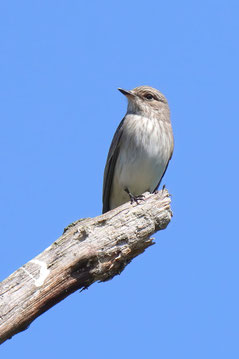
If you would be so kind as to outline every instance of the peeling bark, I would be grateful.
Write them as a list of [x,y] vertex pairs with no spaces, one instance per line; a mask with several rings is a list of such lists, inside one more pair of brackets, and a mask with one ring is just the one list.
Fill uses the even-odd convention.
[[111,279],[122,271],[133,258],[144,252],[146,248],[154,244],[151,235],[160,230],[166,228],[172,217],[169,192],[165,189],[155,194],[145,194],[145,200],[138,205],[128,203],[98,217],[81,219],[73,223],[66,228],[62,236],[49,247],[36,257],[17,270],[0,284],[0,344],[15,334],[27,328],[34,319],[76,290],[88,288],[93,283],[97,281],[103,282]]

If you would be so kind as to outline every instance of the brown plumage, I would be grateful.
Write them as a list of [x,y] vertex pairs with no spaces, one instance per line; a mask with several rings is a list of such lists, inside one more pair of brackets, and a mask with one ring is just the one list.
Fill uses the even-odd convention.
[[108,155],[104,173],[103,194],[103,213],[104,213],[124,203],[141,195],[146,191],[153,192],[157,189],[166,170],[173,153],[174,143],[168,104],[166,99],[162,93],[155,89],[148,86],[141,86],[129,91],[118,89],[128,98],[128,105],[127,112],[117,129],[113,138]]

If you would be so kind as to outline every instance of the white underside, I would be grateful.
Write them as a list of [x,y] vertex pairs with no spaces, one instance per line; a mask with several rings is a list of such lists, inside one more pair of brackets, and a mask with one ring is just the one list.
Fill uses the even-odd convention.
[[115,168],[110,201],[110,209],[114,208],[128,201],[129,197],[125,190],[126,187],[133,195],[139,195],[147,191],[152,192],[157,186],[165,170],[171,154],[173,140],[171,131],[165,132],[167,126],[171,126],[166,123],[157,120],[135,115],[127,115],[124,125],[122,139],[120,147],[120,151]]

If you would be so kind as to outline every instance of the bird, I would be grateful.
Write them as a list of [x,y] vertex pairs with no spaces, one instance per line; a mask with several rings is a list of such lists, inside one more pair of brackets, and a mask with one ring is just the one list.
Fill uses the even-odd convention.
[[170,112],[168,103],[166,97],[158,90],[149,86],[140,86],[131,90],[117,89],[128,99],[128,105],[126,114],[120,123],[113,137],[108,154],[104,172],[103,187],[103,213],[107,212],[129,201],[136,202],[144,198],[143,193],[148,192],[152,193],[156,192],[166,171],[174,149],[174,139],[170,117]]

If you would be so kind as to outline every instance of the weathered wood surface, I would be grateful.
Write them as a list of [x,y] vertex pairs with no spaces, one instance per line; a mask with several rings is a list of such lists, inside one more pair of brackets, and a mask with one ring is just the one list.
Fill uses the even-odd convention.
[[138,205],[128,203],[98,217],[82,219],[69,226],[62,236],[43,252],[20,268],[11,275],[0,284],[0,344],[15,334],[27,328],[34,319],[76,290],[86,288],[96,281],[105,281],[111,279],[117,274],[119,274],[132,259],[141,253],[148,247],[153,244],[151,235],[159,230],[166,228],[172,217],[169,192],[165,189],[155,194],[146,194],[145,199]]

